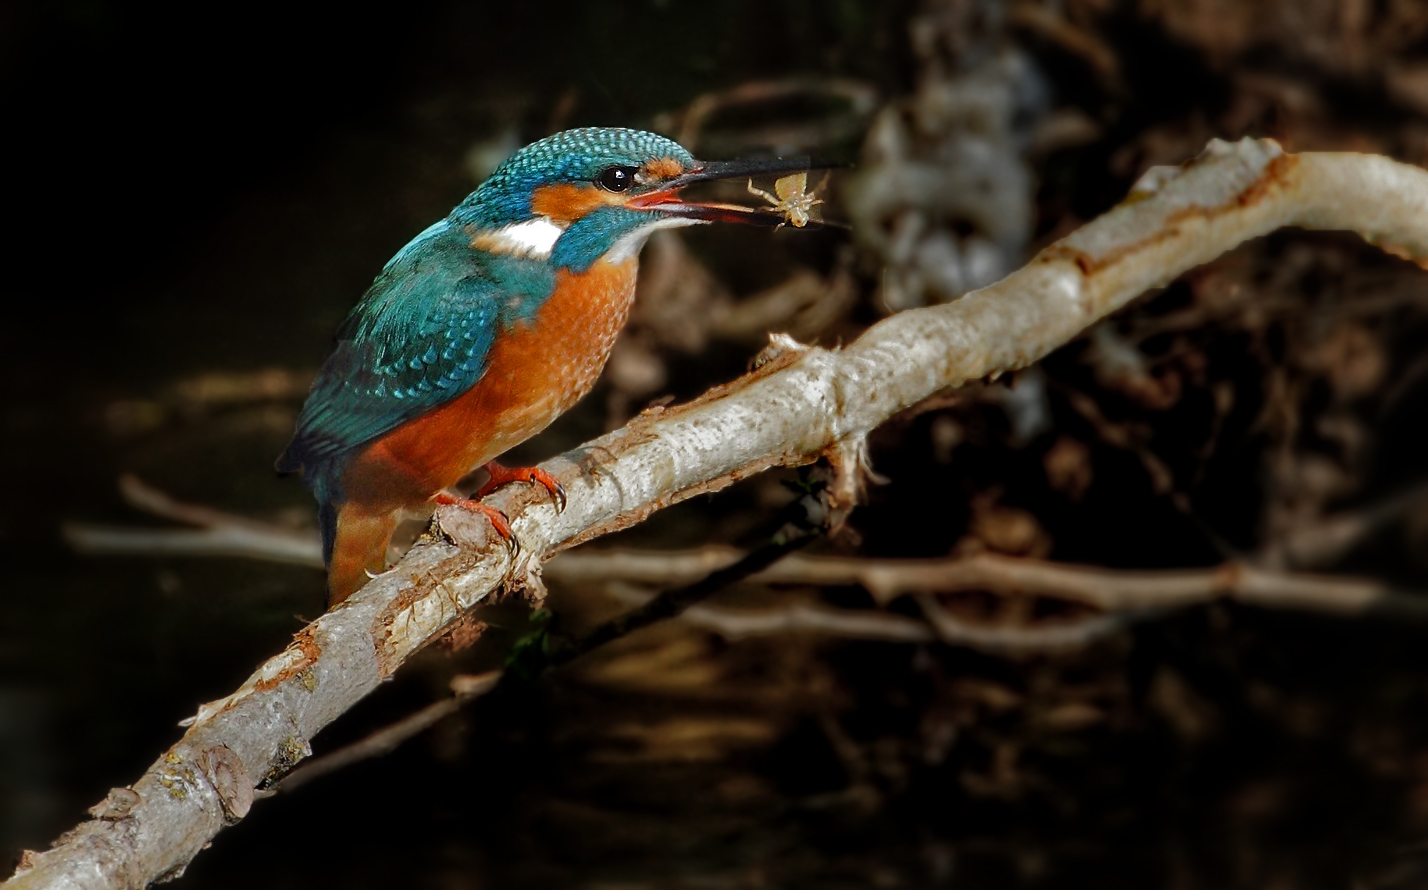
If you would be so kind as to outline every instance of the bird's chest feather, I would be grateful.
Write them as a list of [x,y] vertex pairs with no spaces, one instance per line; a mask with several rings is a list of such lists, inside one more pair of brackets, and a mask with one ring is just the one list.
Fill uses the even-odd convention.
[[558,273],[555,292],[542,306],[532,324],[513,326],[498,338],[491,351],[488,369],[476,386],[458,400],[457,409],[469,418],[485,418],[490,428],[490,443],[480,449],[495,456],[537,433],[586,394],[598,378],[627,319],[635,290],[636,262],[613,264],[598,262],[582,275]]
[[422,499],[452,485],[472,469],[491,460],[539,432],[588,392],[598,377],[627,318],[634,295],[637,265],[633,258],[622,263],[597,262],[581,275],[558,272],[556,288],[529,323],[518,323],[504,330],[492,344],[485,373],[471,389],[449,402],[401,426],[369,447],[349,468],[348,489],[380,464],[385,487],[397,482],[391,471],[404,478],[409,497],[419,489]]

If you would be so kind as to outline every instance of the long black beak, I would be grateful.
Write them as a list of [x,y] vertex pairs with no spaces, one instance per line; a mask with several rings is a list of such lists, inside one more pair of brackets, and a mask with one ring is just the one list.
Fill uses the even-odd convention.
[[700,220],[777,226],[788,221],[788,215],[776,206],[752,207],[732,204],[691,202],[682,200],[679,193],[682,188],[702,182],[740,178],[777,177],[847,165],[822,162],[811,162],[806,158],[768,158],[726,161],[700,162],[691,170],[664,182],[654,191],[631,198],[627,206],[636,209],[652,210]]

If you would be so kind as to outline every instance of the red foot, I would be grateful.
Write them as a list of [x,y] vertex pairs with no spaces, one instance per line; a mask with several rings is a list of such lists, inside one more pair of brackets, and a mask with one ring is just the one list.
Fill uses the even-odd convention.
[[500,510],[482,503],[475,499],[462,498],[443,491],[438,493],[433,499],[438,505],[455,505],[487,517],[496,533],[501,537],[512,553],[519,552],[519,544],[514,536],[507,517]]
[[564,489],[556,479],[545,471],[538,468],[507,468],[493,461],[484,466],[490,475],[489,480],[474,494],[476,499],[483,498],[498,487],[507,483],[516,481],[541,484],[557,502],[559,510],[564,510],[567,501]]

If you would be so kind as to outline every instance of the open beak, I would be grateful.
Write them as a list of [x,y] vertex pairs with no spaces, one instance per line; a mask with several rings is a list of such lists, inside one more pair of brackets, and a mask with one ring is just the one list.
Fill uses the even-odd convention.
[[805,158],[772,158],[730,161],[697,162],[694,168],[661,184],[656,190],[631,198],[625,206],[635,209],[656,211],[697,220],[776,226],[787,221],[786,215],[773,206],[758,208],[733,204],[688,202],[682,199],[679,192],[688,186],[707,181],[787,175],[839,166],[835,164],[811,163]]

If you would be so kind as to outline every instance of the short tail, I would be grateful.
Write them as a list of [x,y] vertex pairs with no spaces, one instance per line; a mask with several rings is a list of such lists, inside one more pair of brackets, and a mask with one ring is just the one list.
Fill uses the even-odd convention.
[[319,508],[328,572],[329,607],[342,602],[366,584],[371,575],[384,571],[391,538],[396,526],[396,516],[391,510],[375,512],[363,510],[360,505],[349,502],[335,508],[325,501]]
[[338,506],[327,500],[319,500],[318,507],[318,516],[322,545],[322,550],[324,565],[330,565],[334,551],[337,529],[339,510]]
[[341,482],[348,454],[329,460],[304,460],[304,455],[291,446],[277,462],[279,472],[302,471],[305,483],[317,502],[324,563],[328,566],[328,607],[342,602],[366,584],[370,577],[385,570],[390,541],[397,524],[397,513],[389,506],[382,508],[349,499]]
[[328,566],[328,607],[341,603],[367,583],[370,573],[375,574],[384,570],[391,536],[396,527],[396,516],[390,511],[379,511],[348,501],[340,483],[344,463],[340,461],[303,461],[291,446],[277,462],[277,471],[285,473],[301,470],[306,484],[317,502],[324,563]]

